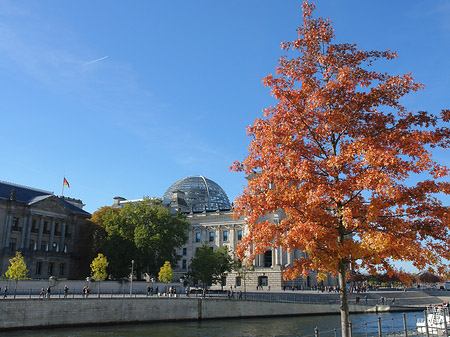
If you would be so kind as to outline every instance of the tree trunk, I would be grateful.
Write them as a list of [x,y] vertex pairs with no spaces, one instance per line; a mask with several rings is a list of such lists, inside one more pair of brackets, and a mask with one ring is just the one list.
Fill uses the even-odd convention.
[[342,337],[350,337],[349,324],[349,316],[348,297],[346,285],[346,265],[341,261],[339,264],[339,273],[338,278],[339,276],[340,296],[340,307],[341,321]]

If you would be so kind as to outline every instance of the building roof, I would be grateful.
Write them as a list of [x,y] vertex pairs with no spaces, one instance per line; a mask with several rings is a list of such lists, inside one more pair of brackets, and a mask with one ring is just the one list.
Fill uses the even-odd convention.
[[0,181],[0,198],[9,199],[10,197],[11,190],[15,190],[15,200],[27,203],[34,198],[41,196],[46,196],[55,194],[49,191],[42,190],[16,184],[2,181]]
[[11,196],[11,191],[14,190],[15,192],[15,201],[22,202],[28,205],[32,205],[37,203],[43,200],[48,198],[53,197],[57,198],[63,205],[67,209],[71,212],[79,214],[87,217],[91,214],[78,207],[68,201],[63,197],[59,196],[55,196],[53,192],[38,189],[29,187],[7,182],[0,181],[0,199],[4,199],[9,200]]

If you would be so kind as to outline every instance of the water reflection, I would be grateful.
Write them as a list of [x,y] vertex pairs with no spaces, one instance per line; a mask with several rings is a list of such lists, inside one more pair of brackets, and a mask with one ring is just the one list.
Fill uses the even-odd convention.
[[[163,337],[180,336],[187,337],[200,336],[216,337],[240,336],[245,337],[268,336],[314,336],[314,327],[320,327],[321,336],[334,336],[333,329],[339,329],[341,318],[337,315],[328,315],[326,316],[312,316],[290,317],[243,319],[215,320],[206,321],[140,324],[126,325],[81,327],[61,329],[29,330],[1,333],[6,337],[82,337]],[[357,314],[350,317],[354,327],[354,335],[365,336],[366,330],[372,336],[377,334],[377,315],[371,314]],[[396,330],[403,329],[402,313],[385,313],[380,315],[383,320],[383,330],[390,333],[393,325]],[[422,313],[406,313],[408,325],[412,327],[415,323],[414,314],[421,318]]]

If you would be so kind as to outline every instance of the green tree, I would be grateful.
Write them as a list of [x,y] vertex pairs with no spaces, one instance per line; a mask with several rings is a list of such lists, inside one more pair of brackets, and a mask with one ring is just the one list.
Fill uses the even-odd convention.
[[[136,268],[137,276],[145,272],[153,276],[157,275],[160,267],[167,261],[173,264],[177,262],[180,256],[176,253],[176,249],[180,247],[186,242],[189,225],[184,216],[180,212],[174,215],[170,214],[169,210],[158,203],[145,198],[142,202],[126,204],[119,213],[111,211],[106,212],[102,217],[107,235],[107,239],[104,246],[104,251],[114,249],[117,245],[109,245],[108,241],[113,241],[116,243],[121,240],[129,247],[126,254],[132,253],[135,254],[132,258],[136,261]],[[123,272],[121,260],[113,262],[113,255],[109,255],[111,264],[117,265],[117,276]],[[130,249],[133,244],[135,249]],[[126,259],[128,264],[130,259]]]
[[6,278],[10,279],[15,280],[14,297],[15,299],[16,295],[16,292],[18,281],[21,280],[25,279],[28,272],[28,270],[25,262],[23,257],[20,252],[16,251],[16,253],[15,257],[14,257],[9,260],[10,264],[10,265],[5,273]]
[[215,256],[216,254],[217,264],[217,275],[220,281],[221,286],[223,291],[223,287],[224,283],[227,273],[231,271],[234,265],[233,260],[229,252],[229,250],[227,246],[222,246],[214,251]]
[[138,250],[132,241],[124,238],[118,234],[112,234],[107,237],[104,241],[102,247],[102,251],[104,255],[108,256],[109,265],[108,267],[108,271],[112,279],[120,279],[127,278],[130,274],[130,263],[133,258],[136,262],[139,258]]
[[232,271],[232,259],[228,253],[228,249],[225,247],[220,248],[215,251],[209,246],[204,244],[196,250],[194,257],[193,257],[189,266],[188,277],[194,282],[201,282],[203,287],[204,288],[215,283],[221,283],[227,272]]
[[[161,267],[158,276],[158,278],[161,282],[168,283],[166,284],[170,283],[174,275],[174,274],[173,270],[169,261],[165,261],[164,265]],[[167,294],[167,290],[166,288],[166,292]]]
[[100,285],[101,281],[105,280],[108,275],[107,271],[108,263],[107,259],[103,254],[99,253],[97,257],[93,260],[90,266],[91,266],[91,273],[93,278],[97,283],[98,281],[98,297],[100,297]]

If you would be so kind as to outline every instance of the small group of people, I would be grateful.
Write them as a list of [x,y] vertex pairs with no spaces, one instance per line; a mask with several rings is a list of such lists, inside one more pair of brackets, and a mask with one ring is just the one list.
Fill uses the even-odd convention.
[[168,292],[169,296],[175,296],[176,298],[176,288],[172,286],[170,286]]
[[[382,297],[381,296],[380,301],[382,305],[388,304],[388,299],[384,297]],[[395,305],[395,298],[393,298],[391,299],[392,305]]]
[[[311,290],[317,290],[315,291],[324,293],[325,292],[330,293],[335,292],[333,293],[338,293],[340,292],[340,288],[338,285],[332,286],[314,285],[311,288]],[[356,288],[352,287],[351,289],[350,287],[350,293],[356,292]]]
[[43,286],[43,289],[42,287],[39,294],[39,298],[50,298],[51,296],[51,286],[48,286],[46,290]]
[[[227,297],[231,299],[234,299],[235,297],[235,290],[236,286],[235,285],[233,290],[233,286],[230,286],[230,290],[227,291]],[[241,290],[239,290],[238,297],[238,299],[242,299],[242,296],[243,294]]]
[[151,296],[155,293],[158,293],[158,287],[156,287],[156,291],[154,292],[153,286],[149,286],[148,285],[147,290],[146,296]]

